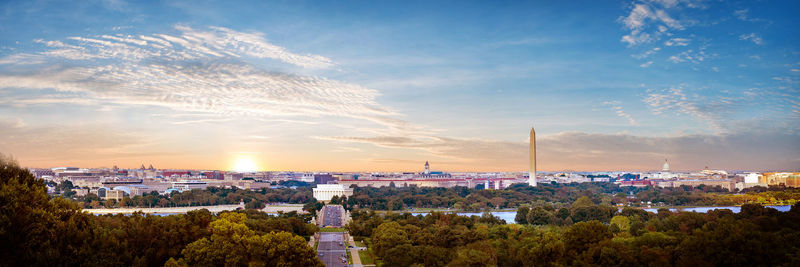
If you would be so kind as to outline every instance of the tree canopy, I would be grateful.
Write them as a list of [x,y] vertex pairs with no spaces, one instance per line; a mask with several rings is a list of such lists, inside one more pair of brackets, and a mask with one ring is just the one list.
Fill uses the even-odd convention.
[[291,213],[273,216],[254,210],[230,212],[214,215],[207,210],[192,211],[182,215],[158,216],[144,214],[95,216],[84,212],[71,201],[58,197],[49,197],[43,180],[38,179],[11,159],[0,155],[0,248],[0,266],[92,266],[101,265],[124,266],[151,266],[188,264],[195,265],[226,265],[283,266],[321,266],[320,262],[304,237],[311,235],[317,230],[316,226],[307,223],[307,218]]

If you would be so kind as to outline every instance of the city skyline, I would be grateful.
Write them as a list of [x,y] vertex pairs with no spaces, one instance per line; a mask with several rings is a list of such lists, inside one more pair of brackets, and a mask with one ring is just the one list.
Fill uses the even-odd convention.
[[242,4],[180,2],[137,4],[125,1],[59,2],[7,2],[0,4],[0,153],[14,156],[23,166],[137,167],[143,163],[171,169],[237,169],[316,171],[413,171],[429,160],[437,171],[526,171],[529,167],[529,127],[537,125],[538,171],[573,171],[657,170],[666,157],[674,169],[793,170],[800,168],[800,49],[800,28],[794,15],[800,8],[794,1],[732,2],[665,0],[643,1],[496,4],[475,2],[370,4],[366,2],[328,3],[306,2]]

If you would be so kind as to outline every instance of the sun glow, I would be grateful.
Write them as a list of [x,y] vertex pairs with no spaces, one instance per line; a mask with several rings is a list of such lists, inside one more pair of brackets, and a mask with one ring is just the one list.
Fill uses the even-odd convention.
[[233,170],[237,172],[254,172],[259,170],[259,166],[258,166],[253,158],[249,156],[239,156],[236,160],[233,167]]

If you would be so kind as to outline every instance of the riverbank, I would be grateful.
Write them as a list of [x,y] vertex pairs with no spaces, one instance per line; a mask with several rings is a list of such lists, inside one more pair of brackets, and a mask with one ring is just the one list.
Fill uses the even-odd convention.
[[[706,213],[713,210],[720,209],[726,209],[730,210],[734,213],[739,213],[741,210],[741,206],[680,206],[678,207],[658,207],[654,208],[638,207],[632,207],[650,212],[657,213],[658,209],[663,208],[667,208],[673,212],[691,212]],[[449,213],[455,213],[461,216],[483,216],[484,211],[477,212],[473,211],[440,210],[439,210],[431,209],[427,210],[399,211],[391,211],[394,213],[410,213],[413,215],[426,215],[434,211]],[[509,224],[515,224],[515,219],[517,212],[515,209],[499,209],[487,211],[492,215],[504,220]],[[777,205],[773,206],[764,206],[770,208],[774,208],[779,211],[786,212],[791,209],[791,205]],[[376,211],[379,212],[388,213],[389,211]]]
[[[403,210],[374,210],[378,213],[396,213],[403,214],[401,213],[424,214],[432,212],[455,213],[462,213],[477,214],[479,215],[487,211],[491,213],[500,212],[516,212],[517,208],[494,209],[478,211],[470,210],[443,209],[429,208],[419,208],[421,209]],[[660,206],[640,207],[634,206],[622,207],[618,207],[620,211],[624,208],[631,208],[640,209],[652,212],[657,212],[658,209],[666,208],[672,211],[683,211],[702,210],[725,209],[735,209],[735,213],[740,209],[741,205],[730,205],[726,206]],[[791,205],[764,205],[764,207],[768,207],[775,208],[782,211],[788,211],[791,207]]]

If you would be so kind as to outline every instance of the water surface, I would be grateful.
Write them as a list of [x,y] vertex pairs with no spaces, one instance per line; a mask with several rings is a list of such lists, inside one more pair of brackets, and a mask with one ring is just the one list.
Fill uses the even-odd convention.
[[[706,213],[712,210],[721,209],[726,209],[730,210],[734,213],[738,213],[741,211],[741,207],[737,206],[708,206],[706,207],[695,207],[675,208],[671,208],[668,210],[675,212],[679,210],[685,212],[691,212]],[[504,220],[509,224],[515,224],[516,211],[492,211],[491,214]],[[774,206],[764,206],[770,208],[774,208],[782,212],[786,212],[791,209],[791,205],[778,205]],[[483,212],[459,212],[458,215],[463,216],[481,216]],[[644,208],[643,210],[650,212],[657,213],[658,208]],[[412,215],[426,215],[430,212],[412,212]]]

